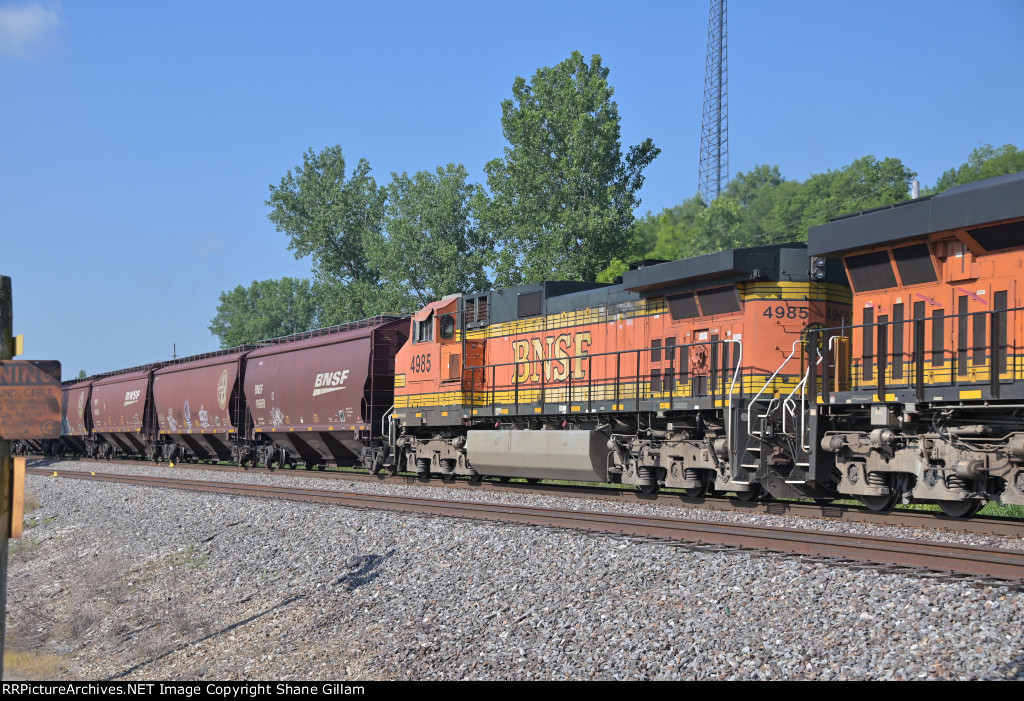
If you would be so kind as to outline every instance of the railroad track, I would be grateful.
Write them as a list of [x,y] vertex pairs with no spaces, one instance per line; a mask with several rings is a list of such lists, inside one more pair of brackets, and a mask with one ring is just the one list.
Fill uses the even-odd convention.
[[713,545],[915,569],[1024,582],[1024,551],[972,547],[955,544],[745,524],[724,523],[621,514],[423,498],[350,493],[273,485],[251,485],[203,480],[188,480],[77,471],[30,468],[28,473],[72,479],[107,481],[126,484],[263,498],[272,498],[416,514],[463,518],[659,539],[671,542]]
[[[461,478],[450,482],[439,479],[424,481],[413,475],[388,476],[346,471],[279,470],[274,473],[288,477],[295,475],[319,478],[374,482],[385,480],[409,484],[475,490],[607,500],[623,503],[655,503],[661,506],[693,507],[728,512],[823,519],[829,521],[869,524],[905,528],[923,528],[979,535],[1024,538],[1024,519],[1009,517],[987,516],[962,520],[950,518],[941,512],[898,509],[888,512],[876,512],[859,505],[847,504],[768,500],[749,502],[718,496],[691,498],[681,492],[665,491],[648,496],[630,488],[549,484],[528,485],[521,482],[504,483],[490,480],[473,482]],[[175,463],[174,468],[207,472],[245,472],[242,467],[185,463]],[[152,462],[80,458],[76,461],[102,464],[154,467]],[[47,459],[55,469],[59,468],[60,460]]]

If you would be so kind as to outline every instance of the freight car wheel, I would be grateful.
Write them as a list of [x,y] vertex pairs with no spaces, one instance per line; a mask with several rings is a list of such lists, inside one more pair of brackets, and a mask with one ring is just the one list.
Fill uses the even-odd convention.
[[700,498],[706,496],[710,490],[711,480],[710,478],[711,472],[707,470],[700,470],[699,484],[697,487],[684,489],[684,491],[688,497],[695,498]]
[[887,495],[859,495],[858,497],[870,510],[879,512],[890,511],[896,503],[900,493],[893,489],[891,494]]
[[938,504],[945,515],[954,518],[968,518],[974,515],[981,509],[983,505],[980,499],[957,500],[939,500]]
[[440,475],[442,482],[447,483],[452,483],[456,481],[456,475],[453,473],[441,473]]
[[534,485],[540,484],[542,480],[542,478],[526,478],[527,483]]
[[657,494],[660,488],[658,484],[651,484],[649,485],[637,485],[636,487],[639,492],[646,495],[652,495]]
[[762,495],[763,490],[761,484],[753,484],[751,489],[746,491],[736,492],[736,498],[741,501],[748,502],[753,502],[758,500]]

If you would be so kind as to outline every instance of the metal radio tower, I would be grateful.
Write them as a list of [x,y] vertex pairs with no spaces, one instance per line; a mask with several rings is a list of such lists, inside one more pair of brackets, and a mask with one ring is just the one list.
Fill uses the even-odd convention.
[[710,0],[701,142],[699,190],[705,202],[709,203],[718,197],[729,181],[728,157],[727,57],[726,42],[727,34],[726,11],[726,0]]

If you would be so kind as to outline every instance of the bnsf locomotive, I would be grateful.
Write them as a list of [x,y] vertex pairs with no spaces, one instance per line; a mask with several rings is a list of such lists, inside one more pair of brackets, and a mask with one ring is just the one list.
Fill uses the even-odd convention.
[[64,450],[89,455],[127,454],[157,460],[231,460],[247,466],[358,464],[370,470],[412,471],[424,475],[626,482],[647,493],[670,486],[697,497],[715,489],[749,500],[761,497],[858,498],[871,508],[885,511],[901,500],[937,502],[949,516],[969,517],[988,500],[1024,505],[1024,360],[1014,341],[1024,336],[1020,279],[1024,262],[1024,173],[962,186],[937,195],[843,217],[811,230],[808,242],[724,251],[687,260],[636,263],[615,284],[548,282],[441,299],[408,317],[384,317],[96,377],[65,384]]

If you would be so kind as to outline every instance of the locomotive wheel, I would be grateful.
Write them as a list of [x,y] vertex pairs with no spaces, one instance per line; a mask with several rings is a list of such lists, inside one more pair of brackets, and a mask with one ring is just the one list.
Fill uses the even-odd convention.
[[700,470],[701,475],[699,486],[694,488],[686,488],[684,491],[688,497],[695,498],[700,498],[706,496],[710,490],[711,480],[711,472],[707,470]]
[[968,518],[974,515],[981,509],[983,505],[981,499],[968,499],[964,500],[939,500],[938,504],[946,516],[953,518]]
[[741,501],[748,502],[757,501],[762,495],[763,490],[761,485],[759,484],[754,484],[750,490],[741,492],[736,492],[736,498]]
[[886,495],[858,495],[858,497],[870,510],[879,512],[890,511],[896,503],[899,497],[899,493],[895,489],[891,489],[892,494]]

